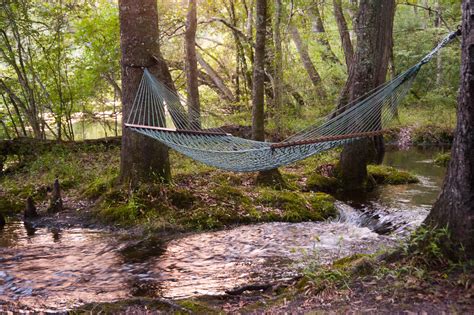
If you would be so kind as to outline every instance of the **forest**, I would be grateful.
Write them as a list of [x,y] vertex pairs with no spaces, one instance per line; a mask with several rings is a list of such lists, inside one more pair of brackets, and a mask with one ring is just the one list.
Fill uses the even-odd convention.
[[466,314],[474,312],[474,17],[474,1],[468,0],[0,0],[0,312],[107,313],[162,313],[171,314],[354,312],[383,313],[413,312]]

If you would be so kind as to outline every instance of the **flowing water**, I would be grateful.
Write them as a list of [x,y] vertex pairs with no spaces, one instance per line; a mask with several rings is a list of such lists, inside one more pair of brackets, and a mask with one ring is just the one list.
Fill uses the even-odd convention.
[[243,226],[228,230],[187,235],[164,244],[152,240],[131,244],[123,240],[121,233],[86,229],[69,229],[27,228],[20,222],[10,222],[0,233],[0,312],[4,302],[38,310],[65,310],[84,303],[111,301],[136,296],[158,296],[168,298],[179,298],[205,294],[224,294],[226,290],[248,284],[265,282],[293,277],[299,269],[310,262],[328,263],[337,258],[357,252],[374,252],[382,247],[393,246],[410,230],[421,222],[438,194],[445,170],[433,165],[431,159],[436,150],[411,149],[407,151],[394,151],[387,154],[385,163],[410,170],[419,176],[421,183],[397,186],[383,186],[362,200],[349,200],[337,204],[342,216],[338,220],[330,222],[282,223],[269,223]]

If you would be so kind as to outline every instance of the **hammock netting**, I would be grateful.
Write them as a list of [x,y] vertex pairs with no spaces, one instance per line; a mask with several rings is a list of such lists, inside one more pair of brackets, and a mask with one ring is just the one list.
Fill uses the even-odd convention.
[[126,127],[157,140],[167,146],[193,159],[214,167],[232,171],[245,172],[269,170],[301,160],[323,151],[334,148],[364,137],[371,137],[382,134],[388,124],[396,114],[398,105],[409,90],[420,68],[433,58],[435,54],[457,36],[459,32],[452,32],[447,36],[427,55],[418,63],[393,79],[358,99],[340,108],[325,117],[322,123],[311,126],[280,142],[262,142],[245,139],[228,134],[221,128],[205,128],[201,125],[203,120],[202,114],[185,107],[186,101],[154,77],[149,71],[145,69],[132,107],[125,123]]

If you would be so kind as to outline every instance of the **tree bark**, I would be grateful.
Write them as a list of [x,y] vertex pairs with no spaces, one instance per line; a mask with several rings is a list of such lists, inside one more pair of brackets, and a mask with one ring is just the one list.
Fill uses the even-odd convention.
[[[127,117],[131,109],[139,83],[143,74],[143,70],[135,66],[147,66],[150,72],[172,89],[172,80],[165,62],[161,57],[158,41],[159,37],[157,4],[156,0],[119,0],[120,31],[122,56],[122,93],[123,117]],[[137,186],[141,182],[156,179],[166,181],[170,180],[170,171],[168,149],[163,145],[153,139],[134,132],[122,125],[123,129],[122,142],[120,176],[122,182]]]
[[322,85],[322,81],[321,77],[315,67],[309,55],[307,47],[303,42],[296,26],[290,24],[289,29],[303,65],[313,85],[316,89],[319,96],[321,97],[325,97],[326,93]]
[[[442,83],[443,74],[442,69],[442,51],[441,51],[437,54],[436,59],[436,86],[439,87]],[[435,3],[435,9],[436,13],[434,25],[437,29],[441,27],[441,17],[442,13],[441,8],[439,1],[440,0],[436,0]]]
[[187,17],[186,22],[185,42],[186,60],[186,68],[187,88],[188,100],[189,120],[190,126],[201,127],[200,118],[200,108],[198,74],[196,46],[197,16],[197,5],[196,0],[189,0]]
[[334,15],[335,17],[339,32],[345,58],[346,65],[349,72],[351,66],[354,53],[353,51],[353,47],[345,18],[343,13],[342,4],[341,0],[333,0]]
[[282,108],[283,94],[283,59],[281,32],[282,6],[282,0],[275,0],[275,14],[273,35],[275,54],[273,63],[274,67],[273,82],[274,117],[277,131],[281,131],[281,121],[280,117]]
[[[356,24],[357,46],[353,61],[345,87],[342,92],[339,107],[357,99],[371,90],[385,82],[390,54],[395,4],[395,0],[361,0]],[[364,139],[355,141],[345,146],[341,154],[340,164],[343,187],[345,191],[361,191],[366,190],[367,178],[367,164],[372,161],[380,161],[383,157],[384,147],[382,138],[377,137],[373,139]]]
[[451,235],[451,240],[463,246],[465,254],[470,258],[474,258],[474,12],[474,0],[463,0],[462,5],[463,16],[462,25],[462,50],[461,81],[460,93],[458,99],[457,122],[451,154],[451,158],[443,185],[442,191],[427,218],[425,223],[431,226],[440,228],[448,227]]
[[253,68],[252,105],[252,139],[258,141],[265,141],[264,126],[264,91],[265,73],[264,71],[265,55],[267,9],[267,0],[256,0],[256,38]]

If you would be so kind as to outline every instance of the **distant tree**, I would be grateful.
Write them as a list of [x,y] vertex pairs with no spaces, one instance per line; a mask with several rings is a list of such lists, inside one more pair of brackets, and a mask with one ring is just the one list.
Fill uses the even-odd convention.
[[189,0],[186,22],[185,40],[186,62],[186,71],[187,85],[188,103],[190,114],[190,123],[196,126],[200,126],[200,107],[198,74],[196,46],[197,16],[197,5],[196,0]]
[[[170,87],[173,85],[166,63],[162,59],[159,47],[158,13],[156,0],[119,0],[120,37],[122,54],[122,93],[123,117],[127,117],[131,109],[143,72],[140,67],[148,67],[149,71]],[[159,178],[169,181],[170,171],[168,149],[157,141],[123,127],[120,173],[121,181],[135,186],[144,181]]]
[[322,50],[321,59],[329,61],[333,63],[342,64],[334,53],[328,40],[328,39],[323,21],[319,8],[319,2],[314,2],[310,7],[310,13],[312,20],[312,28],[315,33],[317,33],[317,39],[318,43],[322,46]]
[[325,97],[326,93],[322,84],[322,80],[320,75],[310,57],[307,46],[301,37],[299,31],[295,25],[290,25],[289,27],[291,35],[296,47],[304,67],[311,81],[317,92],[320,97]]
[[[265,139],[264,123],[265,117],[265,85],[264,87],[266,75],[264,67],[265,63],[265,49],[266,35],[267,13],[267,0],[256,0],[256,34],[255,51],[253,67],[253,71],[252,106],[252,139],[258,141],[264,141]],[[257,182],[264,184],[276,185],[282,185],[283,181],[278,169],[271,170],[260,172],[257,178]]]
[[264,141],[265,137],[264,126],[264,104],[265,100],[264,93],[265,71],[264,67],[265,61],[266,26],[267,18],[267,0],[256,0],[256,34],[255,49],[253,67],[253,71],[252,102],[252,136],[254,140],[260,141]]
[[334,15],[336,20],[339,32],[341,39],[342,46],[344,53],[347,68],[349,73],[352,61],[354,52],[353,51],[353,47],[348,29],[346,19],[345,19],[342,7],[342,0],[333,0]]
[[462,0],[462,7],[463,16],[462,21],[462,57],[460,90],[458,99],[457,116],[457,121],[452,149],[451,158],[443,185],[442,191],[424,223],[439,228],[448,227],[453,241],[462,244],[464,251],[470,259],[474,257],[474,17],[472,13],[474,9],[474,1]]
[[274,18],[273,37],[275,54],[274,55],[273,65],[274,69],[273,74],[273,89],[274,115],[275,123],[279,132],[281,130],[280,113],[282,109],[283,95],[283,88],[284,84],[283,79],[283,57],[282,44],[281,31],[282,9],[282,0],[275,0],[274,4],[275,8]]
[[[348,104],[385,82],[391,45],[395,7],[395,0],[361,0],[355,26],[357,37],[357,45],[349,72],[349,76],[341,95],[340,105]],[[365,190],[367,178],[367,164],[383,156],[383,139],[377,137],[373,139],[363,139],[355,141],[345,146],[341,154],[340,164],[344,189],[348,191],[353,190]]]

